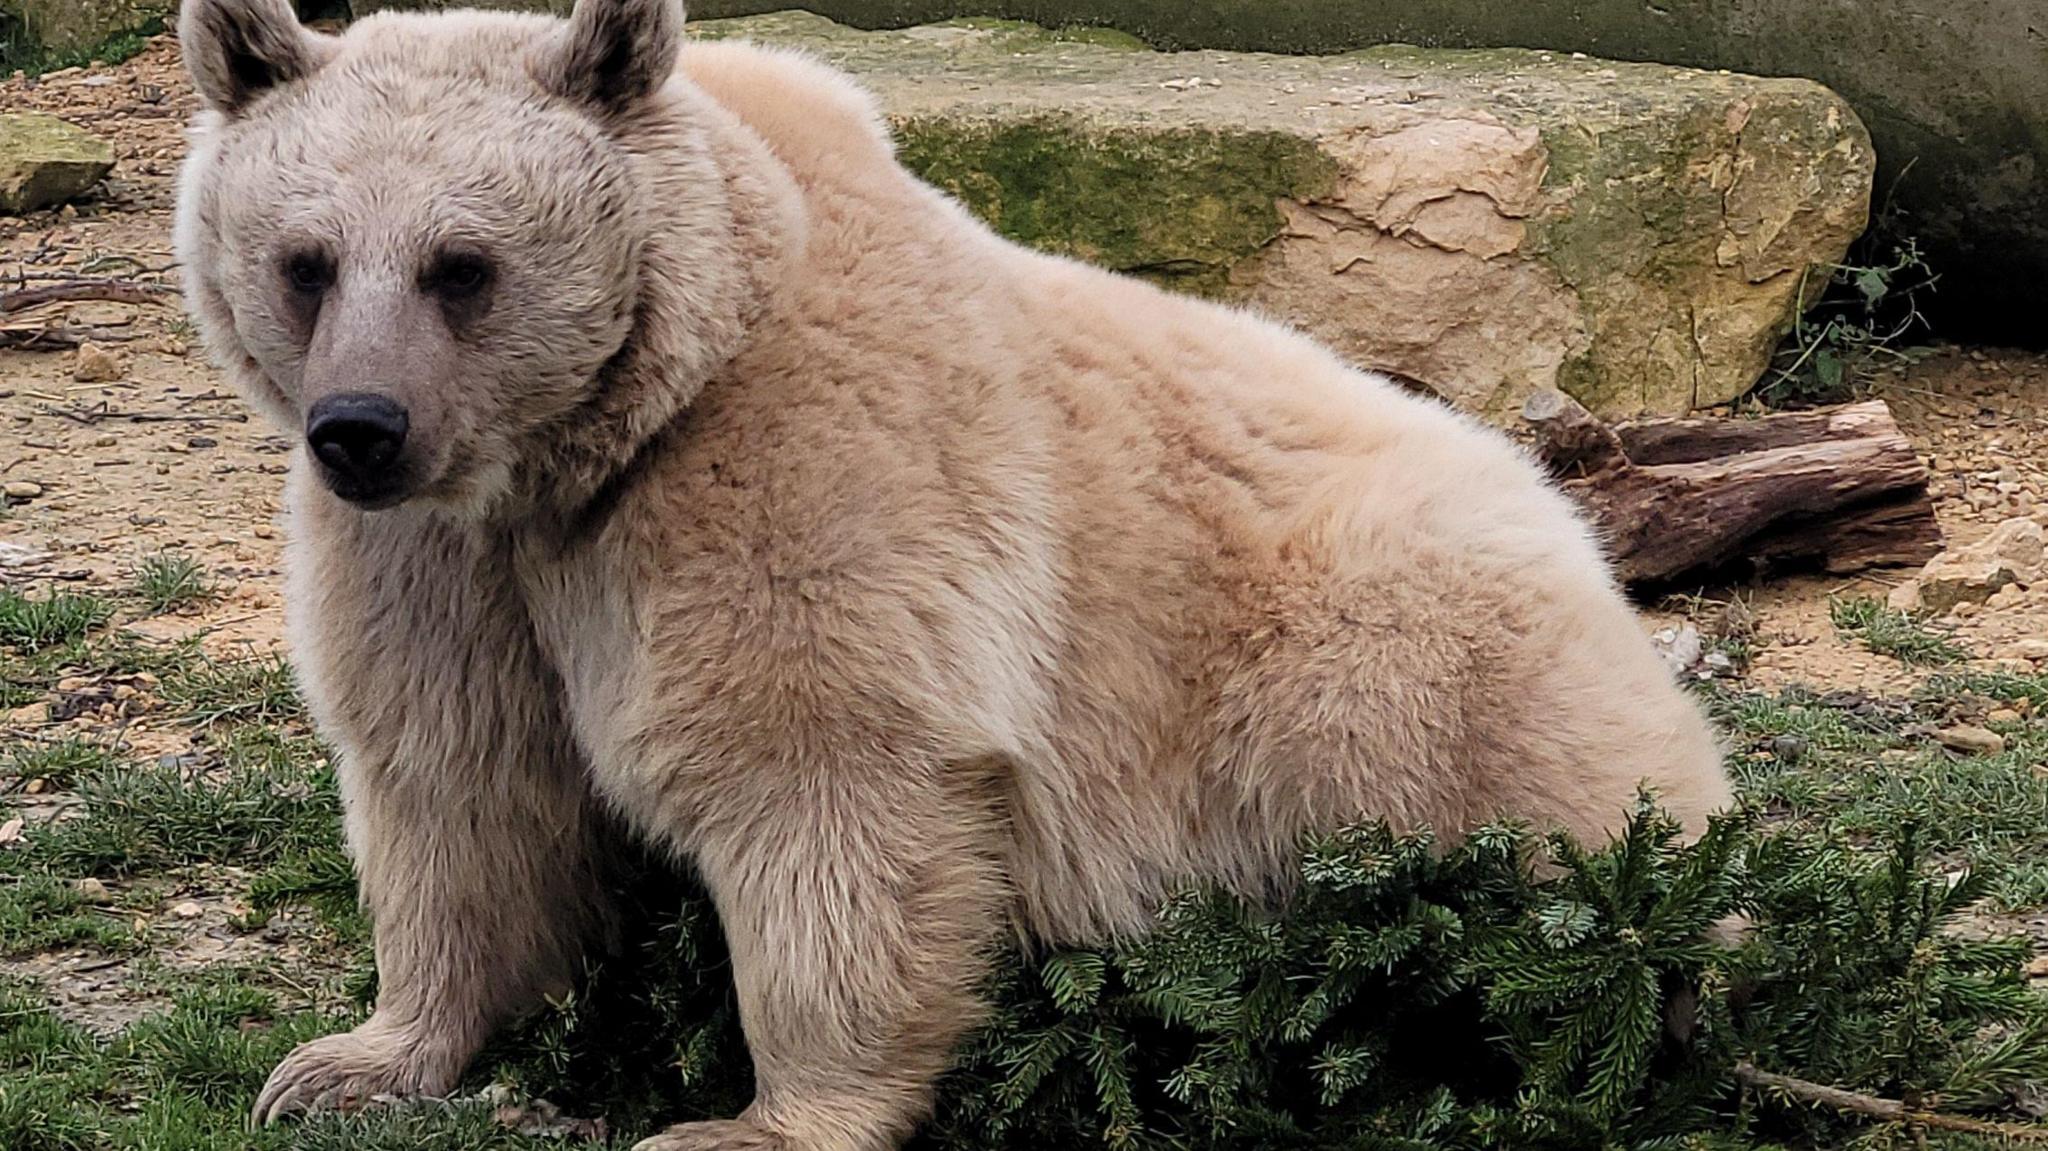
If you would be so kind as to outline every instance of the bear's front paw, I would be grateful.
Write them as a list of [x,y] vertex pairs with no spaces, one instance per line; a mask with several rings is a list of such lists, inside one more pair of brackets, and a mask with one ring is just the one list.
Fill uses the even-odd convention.
[[354,1110],[381,1096],[404,1097],[442,1094],[453,1087],[460,1068],[450,1070],[433,1055],[428,1045],[398,1030],[382,1027],[373,1019],[354,1031],[325,1037],[299,1046],[271,1073],[254,1106],[251,1119],[261,1126],[290,1113],[323,1109]]
[[781,1135],[755,1123],[743,1120],[696,1122],[677,1125],[634,1145],[633,1151],[788,1151],[790,1145]]

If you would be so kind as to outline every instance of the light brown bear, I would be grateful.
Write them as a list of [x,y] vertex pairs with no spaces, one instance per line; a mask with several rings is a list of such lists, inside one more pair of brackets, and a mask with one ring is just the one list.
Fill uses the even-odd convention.
[[179,36],[205,104],[183,181],[177,242],[205,341],[241,391],[302,442],[289,482],[289,638],[318,726],[333,741],[382,984],[368,1023],[299,1048],[269,1078],[257,1114],[449,1089],[490,1032],[566,981],[606,911],[595,876],[610,819],[694,865],[714,896],[729,943],[759,1094],[740,1118],[673,1127],[645,1149],[885,1149],[910,1132],[975,1009],[985,954],[1009,941],[1092,942],[1143,930],[1163,895],[1202,878],[1257,898],[1285,893],[1301,834],[1373,815],[1454,832],[1501,813],[1597,838],[1618,823],[1643,779],[1691,826],[1730,799],[1715,738],[1645,642],[1583,521],[1509,441],[1261,319],[1008,244],[898,165],[873,104],[843,76],[793,55],[735,43],[684,44],[677,0],[582,0],[571,19],[469,12],[371,16],[336,38],[301,29],[286,0],[185,0]]

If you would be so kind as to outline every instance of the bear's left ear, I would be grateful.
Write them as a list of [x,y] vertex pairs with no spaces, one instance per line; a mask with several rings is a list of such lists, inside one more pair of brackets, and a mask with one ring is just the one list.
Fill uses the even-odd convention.
[[619,111],[657,91],[673,73],[683,37],[684,10],[681,0],[578,0],[565,28],[537,62],[537,78],[549,90],[605,114]]
[[289,0],[185,0],[179,17],[178,37],[186,65],[202,98],[209,107],[233,116],[267,90],[312,74],[333,54],[333,40],[301,26]]

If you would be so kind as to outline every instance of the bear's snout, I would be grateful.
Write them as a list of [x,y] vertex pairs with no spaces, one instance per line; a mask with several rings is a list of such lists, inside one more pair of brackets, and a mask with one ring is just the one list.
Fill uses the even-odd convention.
[[325,397],[313,404],[307,413],[306,440],[331,491],[355,504],[376,507],[395,503],[404,497],[405,477],[401,460],[409,425],[407,409],[386,397],[365,393],[345,393]]

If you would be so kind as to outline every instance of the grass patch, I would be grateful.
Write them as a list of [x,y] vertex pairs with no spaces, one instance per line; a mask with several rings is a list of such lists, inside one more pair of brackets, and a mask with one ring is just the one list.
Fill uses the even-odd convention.
[[121,877],[202,863],[261,867],[290,856],[338,848],[338,805],[331,770],[293,756],[282,742],[268,752],[230,747],[220,768],[197,771],[151,763],[119,765],[80,780],[76,787],[86,815],[40,829],[14,857],[22,864],[69,876]]
[[71,736],[47,742],[24,740],[0,750],[0,775],[9,775],[22,782],[41,778],[54,788],[69,788],[82,778],[107,770],[116,762],[114,754],[104,746],[92,740]]
[[0,955],[18,956],[57,948],[86,947],[107,951],[127,949],[135,940],[125,917],[96,908],[73,885],[45,874],[33,874],[10,881],[0,880]]
[[1968,653],[1951,639],[1929,628],[1923,621],[1908,613],[1896,610],[1869,596],[1835,600],[1830,603],[1830,618],[1838,632],[1858,640],[1871,651],[1917,666],[1936,666],[1956,663],[1968,658]]
[[1862,842],[1877,841],[1911,827],[1926,849],[1957,867],[1976,867],[1990,876],[1988,909],[2009,911],[2048,905],[2048,778],[2035,769],[2048,759],[2048,728],[2033,716],[2004,728],[2006,750],[1996,755],[1957,755],[1931,738],[1957,700],[1975,697],[2005,702],[2044,698],[2042,682],[2018,677],[1936,678],[1912,700],[1877,700],[1850,694],[1822,695],[1796,690],[1773,696],[1727,693],[1712,695],[1714,708],[1738,752],[1730,763],[1744,797],[1777,819]]
[[242,660],[224,661],[200,657],[175,661],[161,676],[164,699],[185,712],[184,722],[200,726],[209,726],[229,722],[240,725],[276,725],[303,720],[303,708],[289,664],[279,655],[261,655]]
[[53,590],[40,599],[14,587],[0,587],[0,642],[31,653],[76,642],[112,617],[112,605],[94,596]]
[[95,60],[111,66],[129,60],[145,49],[150,38],[165,32],[166,25],[163,16],[150,16],[134,28],[119,31],[97,45],[65,50],[52,49],[38,42],[18,16],[0,9],[0,71],[24,70],[33,75],[88,65]]
[[161,613],[204,601],[212,596],[211,581],[203,565],[193,557],[182,553],[164,552],[144,558],[139,565],[135,577],[135,592],[153,613]]
[[[1351,1148],[1826,1147],[1885,1145],[1862,1121],[1735,1089],[1731,1069],[1738,1058],[1851,1089],[1938,1099],[1945,1109],[1993,1114],[2048,1071],[2048,1008],[2019,975],[2026,944],[1959,939],[1940,928],[1986,892],[1982,876],[1955,885],[1929,867],[1909,832],[1860,848],[1800,831],[1765,834],[1731,820],[1693,848],[1676,845],[1672,827],[1645,809],[1615,847],[1591,854],[1552,841],[1563,875],[1531,883],[1521,861],[1537,844],[1512,828],[1491,829],[1456,849],[1366,826],[1310,842],[1303,858],[1305,887],[1283,918],[1204,890],[1172,902],[1151,936],[1122,946],[1010,957],[990,984],[995,1010],[941,1088],[937,1115],[915,1144],[930,1151],[1017,1147]],[[240,1119],[267,1071],[294,1044],[356,1018],[282,1009],[256,977],[228,971],[188,976],[174,1004],[106,1041],[81,1033],[25,994],[0,1003],[0,1146],[148,1148],[442,1148],[485,1151],[562,1145],[504,1130],[481,1102],[404,1108],[246,1133]],[[470,1078],[471,1090],[493,1080],[611,1122],[617,1147],[675,1117],[732,1113],[751,1089],[718,928],[702,896],[655,878],[636,939],[578,992],[504,1039]],[[1759,927],[1739,951],[1701,944],[1699,930],[1737,908],[1752,911]],[[1680,1043],[1665,1033],[1670,994],[1700,987],[1692,1038]]]

